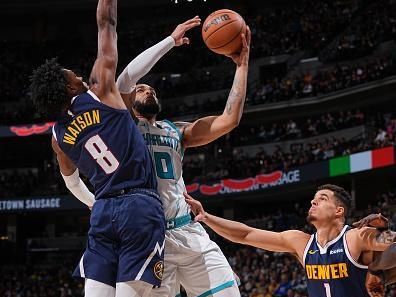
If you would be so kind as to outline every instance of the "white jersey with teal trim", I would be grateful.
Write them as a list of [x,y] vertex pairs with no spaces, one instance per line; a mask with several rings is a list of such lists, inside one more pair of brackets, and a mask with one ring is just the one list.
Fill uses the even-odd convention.
[[182,162],[184,151],[182,144],[182,136],[179,129],[172,122],[165,120],[156,122],[155,126],[143,119],[139,119],[138,126],[145,140],[154,161],[158,184],[158,191],[163,203],[166,219],[171,219],[189,214],[190,210],[184,199],[183,192],[186,192],[185,184],[182,175]]

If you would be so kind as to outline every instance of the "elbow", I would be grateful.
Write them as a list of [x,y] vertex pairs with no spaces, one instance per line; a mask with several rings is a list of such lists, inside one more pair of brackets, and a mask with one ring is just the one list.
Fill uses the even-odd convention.
[[231,120],[228,122],[228,131],[227,133],[232,131],[234,129],[238,127],[240,123],[240,119],[242,118],[238,117],[238,118],[229,119]]
[[235,236],[234,240],[236,243],[243,244],[249,244],[249,235],[251,231],[251,228],[246,225],[243,225],[243,229],[245,230],[241,230],[237,236]]
[[117,24],[117,20],[114,18],[107,16],[98,16],[97,18],[97,22],[98,28],[112,27],[115,28]]
[[241,117],[239,117],[235,119],[232,123],[232,127],[234,128],[238,127],[240,123]]

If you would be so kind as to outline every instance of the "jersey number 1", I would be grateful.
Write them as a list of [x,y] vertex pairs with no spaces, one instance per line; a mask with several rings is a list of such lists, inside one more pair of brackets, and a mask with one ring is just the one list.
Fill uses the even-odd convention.
[[108,148],[99,135],[95,135],[88,139],[89,140],[85,143],[85,147],[98,164],[104,170],[106,174],[110,174],[114,172],[118,168],[119,164],[118,160],[115,157]]
[[328,283],[324,283],[325,290],[326,296],[327,297],[331,297],[330,284]]

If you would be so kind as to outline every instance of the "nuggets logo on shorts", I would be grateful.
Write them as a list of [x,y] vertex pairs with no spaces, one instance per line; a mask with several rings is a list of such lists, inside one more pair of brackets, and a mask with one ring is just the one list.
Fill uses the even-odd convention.
[[163,277],[164,267],[163,261],[158,261],[154,266],[154,273],[156,277],[160,280],[162,280]]

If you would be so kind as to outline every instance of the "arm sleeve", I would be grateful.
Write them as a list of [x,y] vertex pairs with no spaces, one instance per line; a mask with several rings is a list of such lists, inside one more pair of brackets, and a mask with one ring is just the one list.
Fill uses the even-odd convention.
[[80,178],[78,168],[72,175],[68,176],[62,175],[63,178],[67,187],[73,195],[83,203],[89,207],[92,207],[95,201],[94,193],[93,195],[88,189],[84,183]]
[[172,48],[175,44],[173,37],[169,36],[168,37],[146,50],[140,54],[133,60],[132,60],[119,76],[116,83],[120,93],[127,94],[132,92],[138,80],[148,73],[151,69],[158,61],[162,57]]

